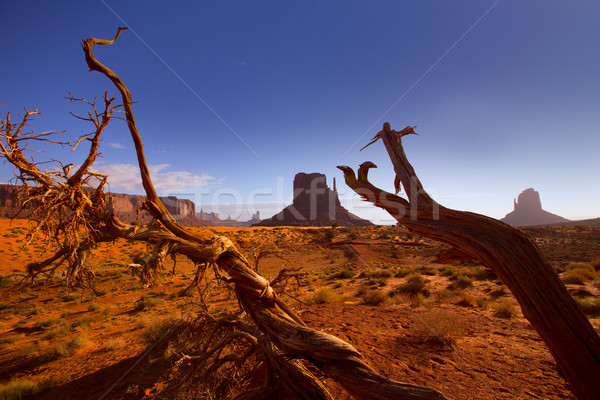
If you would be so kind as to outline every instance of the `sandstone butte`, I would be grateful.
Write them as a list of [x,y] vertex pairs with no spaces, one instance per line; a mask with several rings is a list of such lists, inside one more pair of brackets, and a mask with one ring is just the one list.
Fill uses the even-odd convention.
[[293,186],[293,203],[272,217],[252,225],[253,226],[331,226],[335,224],[347,227],[369,226],[374,225],[369,221],[361,218],[351,213],[341,205],[338,195],[335,180],[333,180],[333,190],[326,185],[326,175],[319,173],[301,173],[295,175]]

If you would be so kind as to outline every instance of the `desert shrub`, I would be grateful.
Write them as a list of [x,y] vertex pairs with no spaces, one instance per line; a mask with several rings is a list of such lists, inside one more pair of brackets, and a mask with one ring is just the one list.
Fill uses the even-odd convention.
[[479,297],[475,299],[476,302],[478,307],[485,310],[489,307],[489,301],[484,298]]
[[584,299],[576,297],[575,299],[586,315],[593,316],[600,316],[600,299]]
[[473,285],[473,277],[469,275],[458,275],[453,282],[452,281],[451,287],[455,289],[463,289],[465,288]]
[[7,335],[0,337],[0,345],[13,343],[21,338],[19,335]]
[[395,270],[394,277],[400,278],[405,277],[413,272],[413,269],[412,269],[408,267],[400,266],[396,269]]
[[412,337],[419,341],[434,344],[438,344],[453,345],[462,335],[459,324],[454,316],[442,310],[428,310],[418,315],[418,319],[411,327],[409,331]]
[[29,380],[24,380],[20,379],[18,380],[14,380],[5,385],[0,385],[0,400],[19,400],[31,395],[36,392],[36,387],[35,383]]
[[498,279],[497,275],[489,268],[485,267],[476,267],[478,268],[474,269],[472,277],[476,280],[493,280]]
[[335,293],[328,289],[321,289],[309,298],[309,302],[313,303],[314,304],[323,304],[335,302],[337,300],[337,296]]
[[4,288],[8,287],[12,284],[11,280],[7,277],[0,275],[0,288]]
[[570,270],[581,269],[587,270],[593,273],[596,269],[595,268],[591,263],[585,262],[569,262],[565,267],[566,270]]
[[415,271],[424,275],[429,276],[434,276],[437,274],[437,270],[434,266],[430,265],[422,265],[415,268]]
[[160,299],[154,298],[146,294],[143,294],[134,304],[134,310],[136,311],[140,311],[147,310],[154,307],[155,306],[163,303],[164,302]]
[[563,273],[561,278],[563,282],[567,284],[571,284],[582,285],[589,281],[593,280],[595,276],[595,272],[592,266],[592,271],[586,268],[581,268],[577,267],[579,268],[570,269]]
[[344,269],[330,276],[329,279],[348,279],[352,278],[356,275],[355,271],[354,271],[350,269]]
[[353,232],[349,234],[349,239],[351,240],[355,240],[359,238],[359,234],[357,232]]
[[38,328],[41,328],[45,330],[54,326],[62,323],[65,321],[64,318],[56,317],[37,322],[34,326]]
[[167,317],[169,318],[157,319],[151,321],[142,334],[142,337],[147,344],[152,345],[160,339],[172,329],[175,325],[177,321],[171,317]]
[[402,284],[397,286],[394,290],[396,293],[403,294],[407,294],[410,296],[414,296],[420,294],[427,296],[429,295],[426,285],[425,278],[421,275],[417,273],[413,273],[407,277],[407,281]]
[[44,378],[37,383],[35,391],[37,392],[41,392],[49,390],[55,387],[58,383],[57,379],[53,376],[47,376],[49,377]]
[[474,308],[478,306],[477,302],[474,296],[464,292],[460,292],[459,295],[459,300],[456,304],[465,307],[469,307]]
[[76,320],[71,323],[70,328],[73,330],[83,330],[89,327],[91,323],[95,321],[95,319],[91,317],[83,317]]
[[332,286],[335,290],[336,289],[343,287],[345,285],[341,282],[337,282]]
[[333,227],[332,229],[328,229],[324,231],[324,235],[326,240],[331,241],[335,238],[336,234],[335,230]]
[[19,348],[17,354],[19,358],[24,358],[33,356],[37,356],[39,352],[39,346],[35,343],[29,343],[25,345],[20,347]]
[[378,290],[368,290],[367,292],[362,295],[362,298],[363,304],[367,305],[376,306],[380,305],[386,302],[387,298],[387,297],[382,291]]
[[594,260],[590,263],[594,268],[595,271],[600,271],[600,259],[595,259],[597,260]]
[[408,301],[409,306],[412,308],[417,308],[423,306],[425,303],[425,297],[422,293],[418,293],[418,294],[411,296],[409,296]]
[[370,290],[369,286],[365,284],[360,284],[357,289],[356,296],[362,297],[366,292]]
[[81,298],[81,295],[73,293],[69,294],[67,294],[67,295],[63,297],[63,300],[68,302],[71,301],[77,300]]
[[455,276],[458,270],[459,269],[455,266],[451,265],[446,265],[441,269],[440,274],[442,276],[450,277]]
[[91,312],[100,310],[102,308],[99,303],[93,302],[91,303],[90,303],[87,310]]
[[494,310],[497,317],[509,319],[515,317],[517,314],[517,308],[512,302],[508,301],[503,301],[493,306]]
[[89,341],[87,335],[81,334],[73,338],[51,346],[46,348],[43,353],[40,357],[41,361],[45,362],[67,357],[69,357],[77,350],[83,348],[87,346]]

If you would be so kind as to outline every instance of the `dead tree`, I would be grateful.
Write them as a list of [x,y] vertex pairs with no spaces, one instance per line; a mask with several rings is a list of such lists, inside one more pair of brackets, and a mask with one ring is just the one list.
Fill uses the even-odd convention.
[[[250,318],[255,327],[235,334],[254,346],[258,346],[270,373],[265,374],[265,382],[255,390],[239,397],[245,399],[260,398],[273,379],[273,385],[282,385],[290,397],[301,399],[332,399],[331,395],[308,367],[310,365],[335,380],[358,399],[446,399],[439,391],[392,380],[377,374],[352,345],[338,338],[308,327],[276,293],[269,281],[255,271],[252,264],[240,253],[229,239],[222,236],[206,237],[179,224],[170,214],[157,195],[152,183],[132,109],[132,95],[119,77],[95,58],[92,51],[95,45],[111,45],[116,41],[124,28],[120,28],[112,41],[93,38],[84,40],[83,47],[89,69],[100,72],[109,78],[120,92],[125,116],[135,147],[143,185],[147,198],[144,206],[155,219],[152,223],[140,226],[124,224],[102,206],[101,199],[106,196],[103,190],[105,178],[89,171],[97,153],[99,130],[93,136],[90,155],[72,180],[65,171],[59,182],[49,180],[48,173],[40,172],[35,164],[19,157],[20,146],[14,145],[15,137],[10,121],[1,127],[5,142],[1,153],[23,174],[34,174],[36,198],[44,204],[46,191],[55,197],[75,199],[65,211],[69,216],[78,215],[82,219],[78,230],[61,220],[55,230],[63,238],[56,255],[29,269],[53,273],[57,262],[67,260],[85,271],[84,257],[92,244],[118,238],[144,241],[155,245],[157,249],[185,256],[197,265],[201,272],[213,266],[233,287],[241,308]],[[89,196],[82,187],[93,176],[98,176],[102,181]],[[214,368],[226,363],[239,361],[240,357],[222,358],[216,357]],[[71,230],[76,237],[61,235],[64,227]],[[110,115],[109,111],[98,114],[98,121],[102,121]],[[210,348],[211,355],[220,353],[220,345]],[[41,215],[50,217],[54,215],[46,206]]]
[[[377,167],[369,161],[360,165],[357,177],[351,168],[344,166],[337,167],[343,171],[347,185],[364,199],[387,211],[400,223],[413,232],[434,240],[449,244],[463,253],[480,261],[494,272],[511,291],[521,306],[524,315],[542,337],[575,395],[580,399],[600,399],[600,386],[597,381],[600,374],[600,339],[581,309],[572,298],[550,263],[525,233],[502,222],[479,214],[448,209],[437,203],[428,195],[407,158],[402,145],[402,137],[414,133],[413,127],[408,127],[399,132],[392,130],[386,122],[383,127],[370,144],[382,139],[393,165],[396,176],[395,186],[396,194],[386,192],[372,185],[368,180],[368,170]],[[396,195],[400,189],[400,182],[406,193],[407,199]]]

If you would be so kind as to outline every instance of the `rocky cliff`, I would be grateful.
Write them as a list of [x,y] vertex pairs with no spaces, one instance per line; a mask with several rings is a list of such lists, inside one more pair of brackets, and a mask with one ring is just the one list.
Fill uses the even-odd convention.
[[514,210],[500,220],[514,226],[524,226],[547,225],[560,224],[569,222],[569,220],[546,211],[542,209],[539,193],[532,188],[528,188],[519,194],[518,199],[514,199]]
[[293,203],[274,216],[257,223],[251,226],[330,226],[335,223],[341,226],[364,226],[373,225],[370,221],[362,219],[346,210],[340,203],[334,181],[334,189],[332,190],[326,185],[326,175],[318,173],[297,173],[293,183],[294,194]]
[[[120,220],[126,223],[137,221],[141,223],[145,223],[152,220],[151,215],[146,211],[137,212],[147,198],[145,196],[116,193],[109,193],[108,210],[113,212]],[[208,224],[196,217],[196,213],[195,204],[190,200],[182,199],[172,196],[160,198],[169,212],[182,224],[188,226],[207,226]],[[18,194],[20,186],[12,185],[0,184],[0,217],[7,218],[26,218],[27,214],[23,212],[17,215],[21,204]]]

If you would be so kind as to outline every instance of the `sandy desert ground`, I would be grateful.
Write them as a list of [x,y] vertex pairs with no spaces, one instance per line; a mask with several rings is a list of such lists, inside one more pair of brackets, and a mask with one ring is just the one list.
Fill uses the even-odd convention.
[[[249,256],[257,245],[282,251],[261,260],[260,273],[272,279],[281,268],[301,268],[300,286],[291,278],[282,295],[308,325],[337,336],[353,344],[381,374],[406,382],[434,387],[453,399],[574,399],[557,370],[555,362],[534,329],[522,315],[514,298],[491,272],[477,263],[439,264],[436,257],[443,245],[416,236],[399,227],[336,228],[197,228],[228,236]],[[127,270],[131,257],[145,249],[143,244],[120,241],[98,247],[90,261],[95,268],[97,297],[88,291],[66,287],[60,274],[45,281],[16,285],[18,279],[10,274],[22,272],[28,262],[39,259],[45,248],[39,242],[20,250],[28,221],[0,220],[1,287],[0,314],[0,399],[31,392],[30,398],[63,399],[220,398],[203,390],[201,385],[179,384],[186,371],[173,367],[182,356],[173,351],[172,343],[177,342],[178,329],[162,336],[176,321],[189,320],[198,313],[200,294],[196,289],[183,297],[178,293],[190,283],[196,270],[192,264],[179,258],[173,275],[171,260],[154,286],[145,289]],[[600,330],[600,227],[525,227],[553,264],[574,297],[583,306],[595,328]],[[210,287],[205,296],[212,312],[235,310],[238,306],[228,287],[209,274],[200,287]],[[349,398],[337,385],[321,376],[337,399]]]

